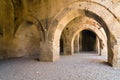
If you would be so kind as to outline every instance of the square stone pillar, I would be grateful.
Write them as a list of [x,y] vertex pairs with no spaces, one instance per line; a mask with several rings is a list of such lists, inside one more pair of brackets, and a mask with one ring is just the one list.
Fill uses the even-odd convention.
[[120,68],[120,44],[116,44],[118,45],[115,45],[113,49],[112,49],[114,53],[113,52],[113,57],[112,66],[115,68]]
[[75,53],[79,53],[79,34],[75,37],[74,44],[74,51]]
[[82,33],[80,31],[79,38],[79,51],[82,51]]
[[115,68],[120,69],[120,44],[119,44],[112,46],[111,51],[109,45],[108,48],[109,49],[108,52],[108,63],[111,64],[112,67]]
[[72,42],[68,40],[64,45],[64,53],[62,54],[67,55],[72,55],[74,52],[74,50]]
[[101,55],[100,41],[98,37],[96,39],[96,49],[99,55]]
[[41,42],[40,45],[40,56],[39,54],[40,58],[39,56],[40,61],[51,62],[58,60],[60,57],[59,50],[59,46],[52,45],[52,43],[50,42]]

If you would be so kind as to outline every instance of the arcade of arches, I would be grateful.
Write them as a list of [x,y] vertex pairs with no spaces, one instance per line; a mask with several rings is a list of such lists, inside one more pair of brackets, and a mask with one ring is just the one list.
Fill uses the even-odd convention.
[[119,0],[51,0],[0,0],[0,59],[5,59],[17,57],[28,56],[35,56],[37,55],[40,61],[55,61],[60,59],[60,55],[71,55],[75,53],[79,53],[82,51],[96,51],[101,55],[107,55],[108,57],[108,63],[112,65],[112,66],[116,68],[120,68],[120,14],[118,14],[120,10],[120,4]]

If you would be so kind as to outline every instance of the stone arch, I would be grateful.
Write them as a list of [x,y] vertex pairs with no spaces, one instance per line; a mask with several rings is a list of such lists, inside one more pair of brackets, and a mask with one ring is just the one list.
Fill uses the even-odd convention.
[[[30,52],[32,55],[33,53],[37,53],[38,55],[42,55],[40,54],[42,50],[41,50],[41,45],[44,45],[44,43],[46,39],[46,34],[45,34],[46,33],[44,28],[37,18],[31,15],[25,16],[24,19],[20,19],[20,20],[18,20],[18,22],[15,24],[18,25],[19,27],[16,28],[16,30],[14,31],[14,41],[13,41],[14,47],[15,45],[19,46],[19,44],[16,43],[16,35],[19,32],[19,30],[21,30],[22,27],[23,27],[23,25],[26,26],[26,24],[29,24],[29,26],[34,26],[34,28],[36,28],[36,33],[38,33],[39,34],[38,37],[39,38],[38,41],[37,41],[38,43],[36,44],[37,45],[37,47],[36,47],[36,52],[33,52],[34,50]],[[19,48],[15,50],[14,49],[15,53],[18,53],[19,54],[22,51]],[[23,50],[24,53],[27,52],[27,50]],[[21,55],[15,55],[17,57],[17,56],[21,56]],[[20,52],[18,52],[20,50]],[[29,52],[30,50],[28,50]],[[38,46],[38,45],[40,45]],[[38,48],[40,48],[38,49]],[[22,26],[21,25],[22,25]],[[24,31],[24,30],[23,30]],[[36,36],[37,37],[37,36]],[[34,46],[35,47],[35,46]],[[22,47],[21,47],[22,48]],[[34,48],[35,49],[35,48]],[[24,54],[23,55],[24,55]]]
[[[111,13],[111,12],[107,10],[108,9],[100,5],[93,2],[83,2],[79,1],[79,2],[72,3],[72,4],[64,9],[60,12],[58,14],[54,19],[50,27],[49,26],[48,37],[48,42],[50,46],[51,44],[52,50],[50,49],[49,55],[50,54],[51,54],[53,59],[54,59],[54,60],[59,58],[59,47],[57,46],[59,46],[58,42],[59,44],[59,39],[62,31],[67,24],[76,17],[80,16],[81,15],[87,16],[93,18],[101,24],[105,30],[105,31],[108,35],[107,36],[110,41],[108,41],[109,49],[109,57],[108,62],[114,66],[117,66],[118,49],[115,49],[116,46],[118,48],[119,39],[118,34],[119,36],[118,32],[120,32],[120,30],[118,26],[120,26],[120,25],[116,17],[112,14]],[[117,53],[115,52],[116,50],[117,52]],[[108,16],[110,17],[107,17]]]
[[[76,18],[70,22],[69,23],[62,32],[62,35],[61,36],[65,35],[64,36],[65,40],[64,38],[65,42],[64,40],[65,44],[63,45],[67,46],[65,48],[64,50],[67,50],[63,53],[65,54],[69,54],[70,52],[70,54],[74,52],[70,50],[72,50],[73,49],[71,45],[70,46],[71,43],[71,41],[70,41],[73,36],[72,35],[78,30],[79,30],[80,27],[80,30],[83,24],[89,26],[87,25],[92,26],[94,27],[91,27],[93,31],[95,28],[96,34],[99,34],[99,36],[101,40],[102,41],[103,41],[104,46],[107,46],[106,43],[107,45],[107,37],[104,30],[99,23],[98,23],[94,20],[90,18],[86,17],[80,17],[82,16]],[[106,51],[107,47],[105,49],[105,47],[102,49],[102,53],[105,52],[106,54],[101,54],[103,55],[107,55],[107,50]],[[75,46],[78,46],[77,49],[78,51],[76,52],[80,52],[79,51],[78,47],[80,46],[77,45]],[[77,44],[79,43],[78,41]],[[67,47],[68,44],[69,46]],[[98,33],[97,32],[98,30]]]
[[[77,17],[84,14],[84,16],[93,17],[91,18],[93,18],[99,22],[101,22],[98,20],[94,18],[98,18],[97,17],[102,18],[99,20],[103,19],[101,20],[104,20],[104,24],[107,24],[105,25],[110,27],[106,27],[109,29],[107,30],[111,32],[110,33],[114,34],[114,32],[116,36],[116,34],[113,30],[113,26],[112,28],[113,24],[114,26],[118,26],[120,25],[116,17],[114,16],[116,15],[111,14],[111,12],[109,11],[104,7],[98,4],[93,2],[94,3],[90,2],[78,2],[74,3],[75,4],[69,6],[64,9],[59,13],[58,14],[55,18],[51,26],[50,27],[49,32],[49,36],[47,37],[51,36],[50,37],[54,35],[55,33],[55,32],[59,33],[57,32],[60,32],[60,28],[61,30],[61,32],[66,24],[67,26],[68,21],[69,22],[76,17]],[[57,30],[58,27],[59,30],[57,31],[54,31]],[[118,28],[119,27],[114,27],[114,28]],[[107,17],[109,14],[109,18]],[[51,31],[52,33],[51,35],[50,33]],[[90,15],[89,13],[91,13],[91,16]],[[101,12],[102,9],[102,14]],[[111,18],[111,22],[110,20]],[[51,29],[53,30],[50,30]]]
[[[83,24],[83,25],[78,27],[74,32],[70,32],[74,35],[70,35],[72,36],[71,39],[71,44],[74,45],[74,40],[76,35],[80,33],[79,32],[83,31],[84,30],[89,30],[96,34],[96,36],[100,39],[98,40],[102,40],[104,45],[107,46],[107,41],[103,34],[99,29],[92,25],[88,24]],[[106,55],[107,53],[107,48],[105,46],[106,50]],[[73,51],[72,50],[72,52],[73,52]]]
[[[41,38],[42,36],[41,41],[46,41],[45,40],[45,35],[46,37],[45,32],[45,30],[43,26],[41,24],[37,18],[31,15],[27,16],[26,16],[24,20],[19,19],[21,20],[17,20],[19,21],[15,24],[18,26],[15,31],[14,35],[15,35],[17,31],[20,27],[20,25],[24,23],[25,22],[27,22],[33,25],[34,24],[40,32],[41,34]],[[43,39],[44,40],[42,40],[42,39]]]
[[[66,37],[66,41],[68,42],[65,45],[67,45],[66,47],[68,48],[65,48],[66,50],[64,54],[73,54],[74,53],[74,46],[73,45],[74,45],[74,40],[77,34],[78,35],[79,32],[83,31],[83,30],[89,30],[93,32],[98,36],[99,39],[102,40],[103,42],[107,46],[107,39],[105,38],[105,35],[103,34],[100,29],[97,28],[98,28],[90,24],[83,24],[83,25],[80,25],[78,24],[75,29],[73,29],[72,28],[70,29],[71,32],[69,33],[69,36]],[[106,48],[106,54],[107,54],[107,48]],[[69,27],[69,26],[68,27]],[[72,30],[71,29],[72,29]],[[66,53],[67,52],[67,53]]]
[[38,27],[34,24],[30,22],[26,21],[24,21],[19,27],[16,32],[14,38],[13,42],[14,50],[14,55],[15,57],[30,56],[34,56],[39,55],[40,40],[41,36],[41,32],[40,32]]
[[[101,32],[101,35],[100,35],[103,39],[101,39],[100,41],[103,41],[104,46],[107,46],[106,44],[107,44],[107,37],[105,32],[104,29],[101,26],[100,24],[96,22],[96,21],[90,18],[87,17],[78,17],[73,20],[69,24],[68,23],[64,30],[63,30],[62,35],[64,34],[65,35],[66,32],[66,36],[65,37],[70,38],[72,34],[73,35],[73,33],[75,33],[77,30],[79,30],[80,27],[82,27],[83,23],[84,25],[94,26],[93,29],[95,28],[95,29],[98,29],[96,31],[99,30],[99,32]],[[102,53],[106,53],[106,54],[102,54],[102,55],[107,55],[107,51],[106,51],[107,47],[106,47],[106,50],[105,47],[102,49]],[[71,44],[71,43],[68,43],[69,42],[69,39],[66,40],[67,42],[65,44]],[[78,42],[77,44],[80,43]],[[75,31],[73,32],[73,31]],[[96,32],[97,33],[97,32]],[[70,36],[69,35],[70,35]],[[102,35],[102,36],[101,36]],[[102,42],[101,42],[102,43]],[[78,46],[79,47],[79,46]],[[101,46],[102,47],[102,46]],[[80,47],[81,48],[81,47]],[[68,52],[69,52],[69,51]],[[79,52],[79,51],[78,52]]]

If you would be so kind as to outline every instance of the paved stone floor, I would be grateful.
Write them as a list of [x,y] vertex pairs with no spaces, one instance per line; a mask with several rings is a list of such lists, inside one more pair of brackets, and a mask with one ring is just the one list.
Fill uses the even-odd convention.
[[29,58],[19,58],[15,59],[5,60],[0,61],[0,80],[120,80],[120,70],[113,69],[113,68],[106,64],[106,58],[103,56],[99,56],[96,54],[92,54],[89,52],[90,53],[85,53],[75,54],[71,56],[61,56],[61,59],[57,61],[52,63],[53,62],[39,62],[33,59]]

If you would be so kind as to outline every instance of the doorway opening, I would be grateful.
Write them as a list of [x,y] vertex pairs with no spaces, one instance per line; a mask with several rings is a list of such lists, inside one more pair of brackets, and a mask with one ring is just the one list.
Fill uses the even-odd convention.
[[82,51],[96,51],[96,34],[91,31],[87,30],[84,30],[81,32],[82,36]]
[[64,51],[64,43],[62,37],[60,40],[60,55],[63,55]]

